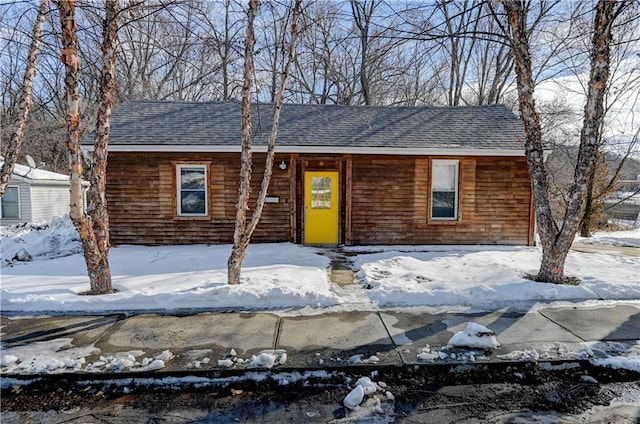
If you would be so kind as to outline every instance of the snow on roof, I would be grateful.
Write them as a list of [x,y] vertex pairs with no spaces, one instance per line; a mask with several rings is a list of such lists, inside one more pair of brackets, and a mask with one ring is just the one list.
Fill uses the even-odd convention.
[[[13,175],[23,179],[26,179],[34,181],[69,181],[69,176],[67,175],[44,170],[31,168],[25,165],[15,164],[13,172]],[[0,164],[4,163],[2,160]]]

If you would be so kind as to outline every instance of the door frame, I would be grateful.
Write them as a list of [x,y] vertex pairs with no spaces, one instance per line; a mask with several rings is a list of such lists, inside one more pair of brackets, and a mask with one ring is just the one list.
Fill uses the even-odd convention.
[[[312,169],[308,168],[302,170],[302,193],[301,224],[302,224],[301,233],[302,243],[306,245],[336,245],[340,244],[342,237],[342,188],[341,178],[342,174],[339,169],[332,168],[322,169]],[[307,179],[309,173],[333,173],[336,177],[335,209],[336,229],[336,242],[323,243],[306,243],[306,236],[307,220],[306,216],[307,194]]]
[[352,205],[351,198],[351,193],[353,166],[351,154],[320,155],[292,153],[290,157],[293,173],[290,185],[291,196],[294,200],[291,204],[291,242],[304,245],[304,177],[305,171],[339,171],[339,183],[338,187],[339,193],[338,204],[339,208],[338,225],[338,244],[352,245],[351,222]]

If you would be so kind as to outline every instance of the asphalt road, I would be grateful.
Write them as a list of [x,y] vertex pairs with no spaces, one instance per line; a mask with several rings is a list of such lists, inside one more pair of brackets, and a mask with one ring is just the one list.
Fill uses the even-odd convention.
[[424,376],[403,376],[395,380],[389,375],[390,381],[385,389],[370,396],[356,410],[347,410],[341,403],[349,391],[348,384],[288,388],[233,385],[215,388],[189,388],[178,391],[171,387],[154,388],[128,393],[124,390],[109,391],[95,384],[72,388],[27,387],[2,394],[2,423],[108,423],[112,424],[155,423],[355,423],[531,423],[640,423],[640,380],[598,383],[582,371],[555,375],[539,375],[521,383],[505,382],[478,384],[438,384]]

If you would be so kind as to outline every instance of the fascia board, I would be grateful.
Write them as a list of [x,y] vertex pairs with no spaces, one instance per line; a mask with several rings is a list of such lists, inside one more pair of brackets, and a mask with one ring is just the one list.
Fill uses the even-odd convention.
[[[400,148],[382,147],[316,146],[276,146],[276,153],[322,154],[354,154],[387,155],[428,156],[524,156],[524,150],[488,149],[453,148]],[[186,153],[190,152],[205,153],[241,153],[241,146],[185,145],[132,145],[112,145],[108,147],[109,152],[149,152]],[[268,151],[266,146],[253,146],[251,151],[261,153]],[[90,153],[93,149],[87,145],[84,150]]]

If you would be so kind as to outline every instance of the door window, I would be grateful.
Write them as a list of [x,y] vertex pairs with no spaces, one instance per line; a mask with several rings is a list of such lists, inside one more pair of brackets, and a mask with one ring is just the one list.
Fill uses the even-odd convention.
[[313,176],[311,184],[311,209],[331,209],[331,177],[323,177]]

